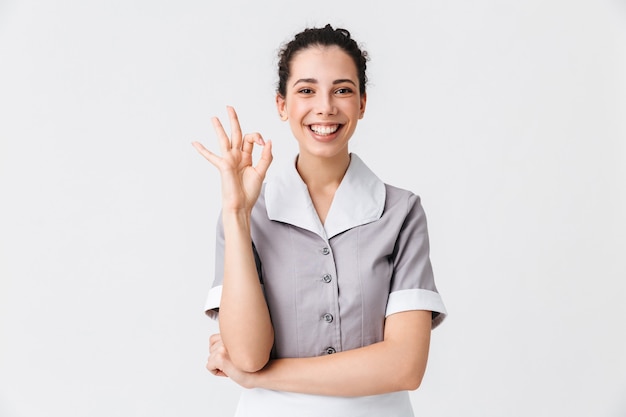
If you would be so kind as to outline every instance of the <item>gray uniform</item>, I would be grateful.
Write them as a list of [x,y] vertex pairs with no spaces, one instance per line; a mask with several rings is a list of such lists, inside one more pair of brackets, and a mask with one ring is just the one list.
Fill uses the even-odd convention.
[[[446,310],[436,288],[429,256],[429,246],[426,219],[419,197],[408,191],[387,185],[377,178],[356,155],[352,153],[350,165],[334,197],[325,225],[321,224],[305,185],[294,166],[288,172],[265,185],[252,213],[251,233],[259,275],[267,300],[275,333],[274,358],[309,357],[362,347],[382,340],[385,317],[396,312],[411,310],[429,310],[433,312],[433,328],[443,320]],[[223,275],[224,238],[220,220],[218,228],[215,280],[206,305],[207,314],[216,318]]]
[[[352,153],[350,165],[335,195],[324,225],[319,220],[306,187],[293,165],[286,173],[266,183],[252,213],[251,232],[258,273],[268,304],[275,335],[272,358],[318,356],[366,346],[382,340],[385,317],[405,310],[432,310],[432,327],[436,326],[445,318],[446,310],[435,285],[430,261],[426,218],[418,197],[410,192],[386,185],[374,175],[356,155]],[[243,391],[234,417],[289,417],[296,416],[355,417],[413,417],[411,402],[407,391],[360,397],[325,396],[276,391],[257,388]],[[209,316],[217,319],[223,278],[224,235],[219,221],[216,250],[216,277],[208,297],[205,310]]]

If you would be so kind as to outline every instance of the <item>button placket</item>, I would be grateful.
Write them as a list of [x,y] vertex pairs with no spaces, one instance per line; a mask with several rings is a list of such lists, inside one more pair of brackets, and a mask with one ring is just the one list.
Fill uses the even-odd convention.
[[[322,347],[322,354],[333,354],[337,352],[337,348],[334,347],[337,343],[342,344],[338,338],[339,332],[338,323],[331,312],[338,308],[337,304],[337,290],[336,285],[325,286],[326,291],[331,291],[333,295],[333,301],[325,307],[326,312],[322,311],[319,319],[323,326],[327,326],[324,333],[328,332],[327,336],[323,337],[320,341],[325,340],[326,347]],[[335,277],[333,277],[332,272],[336,267],[332,251],[328,242],[326,242],[326,245],[321,247],[319,253],[325,258],[322,262],[324,269],[322,269],[321,282],[325,284],[334,284]],[[323,272],[325,270],[329,272]]]

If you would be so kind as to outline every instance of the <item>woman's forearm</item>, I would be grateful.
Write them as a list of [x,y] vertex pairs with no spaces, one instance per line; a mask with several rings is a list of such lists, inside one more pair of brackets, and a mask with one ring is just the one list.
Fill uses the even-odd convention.
[[412,311],[393,315],[388,318],[384,341],[361,348],[318,357],[273,360],[261,371],[247,376],[244,386],[303,393],[336,396],[363,396],[418,389],[425,371],[429,350],[431,311]]
[[248,372],[254,372],[262,368],[267,363],[273,343],[273,330],[267,305],[261,287],[253,253],[250,232],[250,223],[249,214],[240,212],[223,212],[222,218],[224,227],[225,244],[224,261],[224,278],[220,305],[219,322],[221,336],[233,362],[239,368]]

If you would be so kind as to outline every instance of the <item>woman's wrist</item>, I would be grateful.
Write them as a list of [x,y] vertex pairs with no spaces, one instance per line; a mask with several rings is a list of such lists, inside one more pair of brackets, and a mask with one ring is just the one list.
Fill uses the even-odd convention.
[[238,228],[242,227],[249,231],[250,227],[250,223],[251,211],[243,209],[226,209],[222,208],[222,220],[224,227],[225,231],[230,228]]
[[231,372],[228,376],[241,387],[247,389],[259,388],[263,388],[260,383],[262,374],[265,371],[262,369],[256,372],[247,372],[238,370],[238,372],[233,373]]

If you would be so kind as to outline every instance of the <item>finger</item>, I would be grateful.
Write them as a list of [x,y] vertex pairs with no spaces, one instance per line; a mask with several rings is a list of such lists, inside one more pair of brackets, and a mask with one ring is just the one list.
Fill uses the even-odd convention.
[[219,145],[223,156],[230,151],[231,147],[230,139],[226,133],[221,122],[217,117],[213,117],[211,120],[218,139]]
[[218,349],[223,348],[223,343],[220,336],[218,335],[213,335],[210,337],[210,341],[209,350],[211,354],[215,353]]
[[211,344],[209,348],[210,354],[214,354],[217,352],[221,352],[225,351],[225,349],[222,341],[220,340]]
[[231,145],[232,149],[241,149],[242,145],[242,134],[237,114],[234,108],[230,106],[227,106],[227,109],[230,121],[231,135]]
[[269,139],[265,144],[259,160],[255,168],[258,174],[263,178],[264,178],[269,167],[273,159],[272,150],[272,143]]
[[251,133],[244,135],[243,141],[243,147],[242,149],[244,153],[252,154],[254,143],[262,146],[266,144],[265,143],[260,133]]
[[206,369],[214,375],[217,376],[223,377],[227,377],[229,376],[220,369],[215,367],[216,366],[212,364],[210,360],[209,360],[206,365]]
[[206,369],[208,370],[213,374],[217,376],[222,376],[226,377],[228,376],[222,369],[224,362],[224,356],[221,354],[212,354],[207,358]]
[[206,369],[214,375],[220,377],[228,377],[228,375],[219,369],[210,369],[209,365],[207,363]]
[[216,155],[207,149],[200,143],[196,141],[195,141],[191,143],[197,151],[211,163],[218,168],[221,158]]
[[211,344],[212,344],[220,340],[221,340],[221,335],[218,333],[210,335],[210,336],[209,340]]

